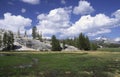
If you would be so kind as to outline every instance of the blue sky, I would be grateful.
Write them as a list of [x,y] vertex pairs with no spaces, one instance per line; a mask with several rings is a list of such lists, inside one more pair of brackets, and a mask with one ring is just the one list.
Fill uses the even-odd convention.
[[52,37],[50,36],[55,35],[59,38],[62,38],[73,37],[77,36],[82,32],[87,35],[92,39],[102,36],[108,37],[114,39],[120,39],[120,0],[0,0],[0,28],[4,29],[11,30],[16,33],[19,29],[20,30],[22,35],[26,29],[27,30],[27,34],[31,34],[32,27],[35,26],[37,27],[39,33],[40,32],[41,33],[42,31],[43,36],[47,38]]

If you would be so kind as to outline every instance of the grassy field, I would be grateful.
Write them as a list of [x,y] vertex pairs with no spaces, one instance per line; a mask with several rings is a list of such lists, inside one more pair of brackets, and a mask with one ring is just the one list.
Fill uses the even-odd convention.
[[97,50],[101,51],[105,51],[116,52],[120,52],[120,48],[100,48]]
[[120,77],[120,52],[109,52],[91,51],[87,52],[85,51],[81,51],[79,52],[0,52],[0,77]]

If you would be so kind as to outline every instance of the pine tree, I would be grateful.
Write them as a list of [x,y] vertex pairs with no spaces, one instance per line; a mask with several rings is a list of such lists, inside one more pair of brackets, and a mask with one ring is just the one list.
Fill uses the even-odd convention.
[[77,47],[81,50],[90,50],[90,42],[88,37],[87,36],[85,37],[81,32],[78,39]]
[[32,29],[32,35],[33,39],[36,39],[37,35],[37,31],[36,33],[37,29],[35,25]]
[[[82,32],[81,34],[80,32],[79,37],[75,37],[74,39],[65,39],[65,42],[66,44],[74,46],[81,50],[90,50],[91,48],[92,47],[89,39],[87,35],[86,37]],[[94,44],[93,46],[95,48],[96,48]]]
[[0,34],[0,48],[2,45],[2,38]]
[[60,45],[59,40],[57,40],[55,35],[52,36],[52,41],[51,46],[52,44],[52,49],[50,50],[55,51],[60,51],[61,49]]
[[56,51],[56,38],[54,34],[52,37],[52,41],[51,46],[52,44],[52,49],[50,50],[55,51]]
[[88,37],[86,35],[85,39],[85,43],[84,50],[90,50],[90,42]]
[[7,46],[7,41],[8,43],[7,39],[8,41],[7,32],[5,32],[3,36],[3,44],[6,49]]
[[83,34],[81,32],[78,39],[78,48],[81,50],[83,50],[85,45],[85,38]]
[[9,43],[10,46],[10,49],[13,49],[14,43],[14,36],[13,32],[10,31],[9,34],[9,39],[10,37],[9,41],[10,45]]
[[61,51],[60,43],[59,40],[56,39],[56,51]]
[[14,35],[10,30],[9,32],[5,32],[3,36],[3,44],[5,48],[3,49],[8,50],[12,50],[14,45]]

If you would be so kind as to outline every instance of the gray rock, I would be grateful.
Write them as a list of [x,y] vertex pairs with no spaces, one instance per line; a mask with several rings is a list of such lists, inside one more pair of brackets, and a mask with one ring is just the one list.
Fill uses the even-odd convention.
[[73,46],[67,45],[66,44],[66,48],[62,51],[78,51],[79,49]]
[[41,42],[39,40],[35,40],[27,38],[19,38],[15,40],[17,41],[15,42],[19,42],[18,43],[25,46],[29,48],[32,48],[39,51],[50,51],[51,49],[51,45],[47,43]]
[[[16,46],[18,50],[20,49],[20,50],[24,50],[24,49],[27,50],[28,49],[29,50],[30,49],[38,50],[38,51],[50,51],[51,50],[51,46],[50,43],[44,43],[44,42],[41,42],[39,40],[34,40],[29,37],[25,37],[23,35],[20,35],[20,37],[18,37],[17,33],[14,33],[14,40],[15,42],[14,42],[14,45],[16,45]],[[2,36],[3,39],[3,34],[4,34],[4,32],[9,32],[7,30],[0,29],[0,36]],[[2,46],[0,47],[0,50],[3,50],[4,46]],[[21,49],[20,48],[21,48]],[[23,49],[22,49],[23,48]]]

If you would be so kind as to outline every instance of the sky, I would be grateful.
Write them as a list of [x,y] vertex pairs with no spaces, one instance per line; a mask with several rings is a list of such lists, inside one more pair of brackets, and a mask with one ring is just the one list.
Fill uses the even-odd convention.
[[53,35],[54,35],[58,36],[56,37],[61,39],[66,38],[70,38],[77,37],[81,32],[90,37],[90,39],[94,39],[102,36],[114,39],[120,40],[120,0],[0,0],[0,28],[3,29],[10,30],[14,32],[18,32],[19,29],[22,35],[26,30],[27,32],[28,33],[26,34],[31,35],[33,26],[36,26],[39,33],[42,33],[43,37],[49,38]]

